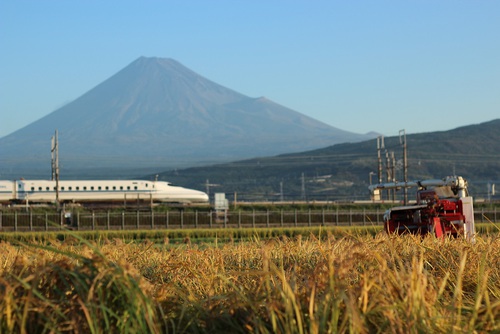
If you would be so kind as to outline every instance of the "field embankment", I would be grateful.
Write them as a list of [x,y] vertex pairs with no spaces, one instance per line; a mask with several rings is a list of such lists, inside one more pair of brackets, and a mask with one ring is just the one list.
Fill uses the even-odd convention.
[[0,332],[138,333],[215,333],[219,332],[290,333],[324,333],[328,332],[373,333],[379,332],[408,333],[467,333],[500,331],[500,240],[497,234],[487,234],[477,238],[474,244],[461,239],[394,237],[380,233],[373,235],[354,233],[339,235],[324,231],[320,234],[308,233],[305,228],[302,234],[282,235],[264,239],[256,236],[248,241],[227,240],[223,243],[197,243],[191,238],[178,245],[172,245],[172,240],[133,242],[118,238],[96,238],[88,241],[75,234],[60,241],[56,238],[28,243],[0,242]]

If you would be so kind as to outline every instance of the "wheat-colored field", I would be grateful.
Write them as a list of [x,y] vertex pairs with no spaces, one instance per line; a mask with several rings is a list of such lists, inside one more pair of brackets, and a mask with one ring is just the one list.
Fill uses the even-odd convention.
[[89,242],[79,238],[77,234],[63,242],[52,240],[30,244],[0,243],[0,333],[242,333],[475,333],[500,332],[500,240],[498,235],[477,237],[474,245],[462,239],[415,238],[411,236],[395,237],[380,233],[375,236],[355,235],[340,237],[325,233],[321,238],[305,231],[302,235],[290,238],[285,236],[262,240],[257,237],[252,241],[203,244],[192,243],[188,240],[180,245],[171,245],[166,238],[163,243],[143,242],[125,242],[121,239],[105,239]]

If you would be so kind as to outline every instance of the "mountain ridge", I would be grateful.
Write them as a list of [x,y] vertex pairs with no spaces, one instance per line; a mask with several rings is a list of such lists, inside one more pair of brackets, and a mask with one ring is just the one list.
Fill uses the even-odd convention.
[[[204,183],[218,184],[212,191],[225,193],[229,196],[236,193],[240,201],[252,200],[265,201],[281,200],[281,190],[286,201],[301,200],[340,201],[369,200],[368,188],[370,180],[377,184],[377,172],[378,168],[376,139],[354,143],[341,143],[318,149],[290,154],[286,154],[269,157],[256,158],[209,166],[194,167],[182,170],[172,170],[159,173],[159,179],[185,185],[193,188],[204,189]],[[456,128],[450,130],[406,135],[408,151],[408,180],[438,179],[451,175],[460,175],[468,180],[470,193],[476,198],[487,198],[487,184],[500,183],[500,118],[490,121]],[[387,183],[387,171],[386,152],[394,152],[396,160],[396,180],[403,180],[402,169],[402,147],[398,136],[389,136],[385,138],[385,148],[382,152],[382,180]]]
[[341,130],[262,97],[252,98],[216,83],[198,74],[171,58],[140,57],[121,70],[89,90],[76,99],[42,118],[0,139],[0,151],[3,161],[0,167],[0,174],[29,166],[44,166],[46,171],[50,165],[50,140],[56,129],[59,134],[61,164],[68,170],[87,166],[112,168],[116,164],[126,167],[144,167],[149,162],[152,167],[174,167],[196,165],[203,161],[223,161],[292,152],[321,147],[339,142],[364,140],[372,136]]

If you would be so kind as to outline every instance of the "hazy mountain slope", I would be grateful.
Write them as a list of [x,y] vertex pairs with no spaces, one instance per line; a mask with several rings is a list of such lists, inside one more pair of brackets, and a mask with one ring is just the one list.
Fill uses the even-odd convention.
[[2,166],[7,169],[24,168],[28,165],[50,166],[50,139],[56,128],[59,133],[61,163],[68,169],[95,167],[116,167],[127,168],[189,165],[298,151],[327,146],[337,142],[358,141],[371,137],[340,130],[263,98],[251,98],[215,83],[195,73],[172,59],[150,58],[142,57],[72,102],[0,140],[0,152],[4,161]]
[[[264,158],[252,159],[211,166],[170,171],[160,174],[161,179],[201,189],[207,181],[218,186],[211,188],[211,192],[224,192],[230,196],[236,192],[239,199],[277,200],[283,188],[284,198],[290,200],[302,199],[337,200],[368,199],[368,187],[371,173],[372,182],[376,184],[378,168],[376,139],[355,143],[343,143],[316,150]],[[408,180],[420,179],[439,178],[454,174],[464,176],[469,182],[471,193],[476,197],[487,197],[487,183],[500,183],[500,119],[459,128],[447,131],[407,135],[408,155]],[[394,152],[397,165],[396,170],[396,180],[403,180],[402,160],[403,154],[399,137],[385,137],[385,147],[388,153]],[[383,181],[386,181],[386,151],[382,149]]]

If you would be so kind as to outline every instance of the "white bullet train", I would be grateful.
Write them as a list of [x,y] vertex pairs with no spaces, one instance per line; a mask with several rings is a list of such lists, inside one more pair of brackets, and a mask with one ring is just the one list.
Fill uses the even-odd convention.
[[56,181],[52,180],[28,180],[6,181],[0,180],[0,202],[7,203],[48,203],[56,201],[57,193],[60,202],[92,202],[133,201],[139,200],[144,201],[174,203],[206,203],[209,199],[207,194],[201,191],[175,186],[168,182],[158,181],[130,180],[60,180],[56,190]]

